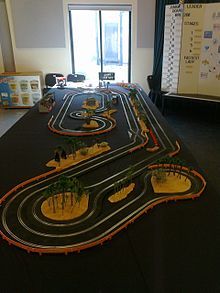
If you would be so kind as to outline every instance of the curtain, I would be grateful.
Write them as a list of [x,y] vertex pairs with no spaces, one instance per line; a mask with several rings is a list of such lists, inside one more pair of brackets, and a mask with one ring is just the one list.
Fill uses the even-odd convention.
[[[177,4],[180,2],[177,0],[156,0],[155,21],[155,31],[154,48],[154,52],[153,73],[156,86],[156,90],[160,90],[161,88],[162,65],[163,53],[164,32],[165,10],[165,5],[172,4]],[[190,0],[185,0],[185,3],[215,3],[220,2],[219,0]]]

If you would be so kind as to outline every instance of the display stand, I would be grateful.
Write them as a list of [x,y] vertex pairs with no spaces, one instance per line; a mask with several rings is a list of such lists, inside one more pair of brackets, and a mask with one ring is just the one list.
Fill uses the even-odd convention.
[[39,101],[42,97],[42,88],[41,84],[42,78],[42,72],[19,72],[21,73],[15,72],[8,72],[0,74],[0,107],[8,109],[9,108],[30,108]]
[[210,97],[215,102],[219,100],[220,84],[220,37],[219,33],[220,29],[220,3],[202,4],[188,4],[166,5],[165,22],[164,45],[162,79],[162,90],[167,92],[181,96],[187,96],[193,99],[196,94],[198,99],[205,100],[204,96]]

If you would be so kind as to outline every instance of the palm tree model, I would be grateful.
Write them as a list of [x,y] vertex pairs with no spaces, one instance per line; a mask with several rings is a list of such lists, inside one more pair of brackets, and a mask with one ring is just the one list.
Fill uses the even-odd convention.
[[[48,187],[44,192],[43,195],[45,198],[46,199],[52,199],[53,213],[56,213],[55,203],[55,199],[54,194],[55,196],[54,190],[55,192],[53,184],[52,184],[49,186]],[[49,205],[50,207],[50,202],[48,203]]]
[[94,110],[90,109],[86,109],[86,121],[87,125],[90,125],[91,119],[95,112]]
[[129,96],[130,97],[133,102],[136,97],[137,91],[135,88],[131,88],[133,89],[130,89]]
[[60,155],[58,151],[55,151],[54,159],[56,163],[57,162],[59,165],[60,167],[60,162],[61,160]]
[[128,171],[127,172],[126,177],[129,184],[131,184],[133,179],[134,171],[134,167],[132,166],[130,166]]
[[66,143],[68,146],[70,150],[70,152],[72,155],[73,159],[75,159],[76,153],[77,149],[78,151],[79,140],[75,138],[68,138],[67,140],[66,138]]
[[67,159],[67,155],[65,150],[63,146],[58,146],[55,151],[56,152],[58,152],[60,156],[61,159]]
[[61,154],[61,158],[65,160],[67,159],[67,154],[64,148],[62,148]]
[[88,192],[84,187],[81,181],[79,181],[76,177],[70,178],[64,175],[61,175],[56,183],[54,183],[48,186],[43,193],[43,198],[44,196],[45,200],[49,200],[48,203],[49,207],[52,200],[53,213],[56,213],[56,208],[58,208],[58,197],[61,196],[61,204],[62,214],[65,210],[66,205],[67,207],[67,202],[69,197],[68,195],[70,192],[70,203],[72,208],[74,204],[74,197],[76,202],[80,203],[81,200],[83,195],[84,195],[88,196]]
[[166,180],[166,174],[163,168],[159,168],[159,169],[154,170],[152,174],[154,175],[152,176],[155,176],[157,182],[160,183],[164,183]]
[[73,179],[69,181],[69,184],[68,189],[70,193],[71,197],[71,205],[72,207],[74,202],[73,200],[76,193],[77,195],[78,189],[78,180],[75,178],[71,178]]
[[63,211],[65,206],[66,200],[66,193],[68,189],[69,185],[69,181],[68,177],[67,177],[63,175],[61,175],[58,182],[58,187],[60,191],[62,196],[62,200],[61,205],[62,205],[62,209]]
[[80,203],[81,200],[84,193],[87,194],[85,191],[83,184],[79,181],[77,180],[78,181],[77,184],[76,200],[76,202]]
[[79,139],[78,143],[77,147],[78,145],[78,149],[85,149],[87,147],[84,141],[80,140]]

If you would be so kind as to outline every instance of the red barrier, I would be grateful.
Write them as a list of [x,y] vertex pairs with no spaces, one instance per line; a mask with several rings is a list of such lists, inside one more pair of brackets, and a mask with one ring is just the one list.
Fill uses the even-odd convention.
[[[172,168],[173,165],[175,170],[176,169],[187,171],[187,173],[193,173],[193,175],[199,177],[200,180],[202,181],[204,189],[203,187],[202,191],[204,191],[206,184],[206,182],[204,178],[200,173],[195,170],[190,170],[188,167],[184,166],[169,164],[156,164],[148,166],[148,169],[151,169],[166,168],[164,169],[168,168]],[[202,193],[201,191],[199,195]]]
[[116,120],[113,118],[111,117],[107,118],[113,122],[113,124],[110,128],[102,130],[91,132],[67,132],[58,130],[52,127],[50,124],[53,118],[53,116],[52,116],[48,123],[48,128],[54,133],[59,134],[57,135],[70,136],[88,136],[97,135],[109,132],[116,127]]
[[170,157],[172,157],[178,154],[179,153],[181,148],[180,149],[180,145],[178,141],[174,142],[176,143],[177,149],[172,152],[171,152],[167,155]]
[[[36,248],[27,246],[16,241],[9,239],[1,230],[0,233],[1,237],[8,242],[9,245],[13,245],[23,249],[27,251],[28,253],[32,252],[37,253],[41,255],[44,253],[50,254],[54,253],[58,254],[59,253],[63,253],[66,255],[72,252],[79,252],[86,249],[99,245],[103,245],[104,242],[113,239],[111,238],[122,230],[127,228],[128,225],[134,223],[134,221],[145,213],[154,208],[155,206],[164,202],[181,200],[186,199],[194,199],[200,196],[204,190],[206,185],[206,182],[201,174],[194,170],[191,171],[186,167],[175,165],[175,168],[180,169],[180,168],[186,171],[189,171],[196,176],[200,178],[203,183],[201,190],[194,194],[190,194],[175,196],[170,196],[159,199],[145,208],[135,216],[121,226],[117,229],[106,236],[99,239],[99,240],[86,244],[80,245],[75,247],[61,248],[53,247],[55,248]],[[164,168],[169,167],[170,169],[170,164],[158,164],[154,165],[148,166],[148,169],[154,169],[164,167]]]
[[153,132],[151,128],[150,127],[149,131],[153,141],[155,145],[155,146],[159,146],[159,144],[155,134]]
[[14,187],[3,196],[0,200],[0,204],[9,196],[13,193],[17,191],[18,189],[22,188],[27,185],[31,183],[40,179],[45,178],[52,174],[60,172],[59,171],[59,169],[54,169],[52,170],[47,172],[34,177],[22,182],[22,183],[19,184]]
[[146,146],[149,140],[148,136],[145,141],[143,141],[145,142],[134,147],[129,150],[129,153],[131,153]]

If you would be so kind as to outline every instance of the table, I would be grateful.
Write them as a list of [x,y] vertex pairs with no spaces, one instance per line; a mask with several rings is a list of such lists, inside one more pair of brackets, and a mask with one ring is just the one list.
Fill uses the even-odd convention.
[[[51,113],[40,114],[36,105],[0,140],[1,165],[4,172],[0,179],[1,196],[12,190],[1,203],[1,231],[9,243],[19,247],[8,246],[6,241],[2,242],[6,257],[13,253],[25,262],[35,283],[39,282],[39,268],[44,285],[37,284],[37,288],[54,288],[51,279],[57,273],[64,277],[66,284],[56,283],[56,288],[74,288],[89,289],[94,291],[120,288],[132,291],[145,292],[148,286],[159,289],[164,288],[163,278],[156,284],[153,279],[158,275],[172,273],[173,269],[167,271],[164,267],[171,268],[169,264],[180,252],[180,257],[185,254],[182,249],[189,240],[181,236],[192,229],[194,213],[199,213],[200,206],[199,201],[180,201],[173,205],[165,202],[183,199],[190,193],[190,198],[197,198],[205,186],[205,181],[197,174],[202,173],[194,159],[172,131],[140,86],[116,85],[110,87],[111,92],[101,89],[54,89],[56,105]],[[75,176],[90,188],[94,204],[102,199],[102,203],[96,205],[96,210],[90,208],[86,214],[92,221],[86,223],[86,219],[82,216],[76,231],[71,226],[79,220],[57,221],[45,219],[37,206],[41,197],[41,189],[57,180],[62,172],[70,177]],[[90,161],[40,177],[36,180],[24,183],[27,180],[49,172],[44,164],[53,158],[53,152],[62,142],[67,134],[74,137],[78,133],[89,146],[93,145],[96,135],[102,139],[99,143],[106,141],[112,146],[110,152],[94,158]],[[185,160],[197,173],[192,174],[187,168],[182,172],[194,182],[190,191],[173,194],[153,194],[149,181],[152,170],[160,165],[161,169],[166,167],[164,162],[159,163],[157,159],[165,159],[169,155],[178,157]],[[118,111],[111,115],[116,122],[108,123],[100,130],[105,132],[89,136],[87,130],[81,131],[80,120],[75,124],[70,114],[74,117],[82,117],[81,106],[83,101],[94,95],[100,103],[96,114],[100,119],[102,113],[107,111],[106,106],[112,95],[119,95],[119,103],[115,107]],[[107,199],[113,193],[114,183],[123,180],[133,163],[133,180],[136,185],[135,193],[112,206]],[[97,219],[105,224],[81,238],[65,238],[66,234],[79,234],[97,224]],[[139,123],[141,119],[137,112],[139,106],[146,115],[148,131]],[[173,243],[169,261],[164,259],[164,252],[171,248],[164,238],[166,234]],[[55,255],[49,257],[47,253],[59,253],[68,254],[59,257]],[[18,262],[22,270],[16,273],[21,278],[22,274],[26,274],[22,269],[22,263]],[[31,252],[37,252],[38,255],[24,254],[21,249]],[[78,281],[73,285],[70,279],[72,274]],[[135,98],[131,98],[131,90],[135,88]],[[45,278],[49,271],[50,282],[45,282]],[[22,182],[24,187],[13,188]],[[79,252],[88,249],[79,254],[69,253],[73,251]],[[8,257],[4,258],[3,262],[6,266]],[[136,98],[140,103],[134,107]],[[174,172],[181,174],[177,167]],[[100,120],[100,128],[105,120]],[[55,261],[59,263],[58,267],[54,266]],[[46,253],[40,261],[40,255]],[[44,259],[47,263],[43,268]],[[31,266],[32,260],[36,267]],[[105,221],[113,215],[111,220]],[[110,277],[111,284],[107,284]],[[29,282],[29,289],[33,286]],[[174,168],[169,166],[168,171]],[[93,210],[96,215],[92,217]],[[83,282],[84,277],[88,282]],[[146,215],[154,207],[153,211]]]
[[216,103],[220,103],[220,97],[215,96],[211,96],[196,94],[180,94],[169,92],[161,94],[162,98],[162,104],[161,111],[163,115],[165,112],[165,104],[167,99],[175,99],[196,101],[200,101]]

